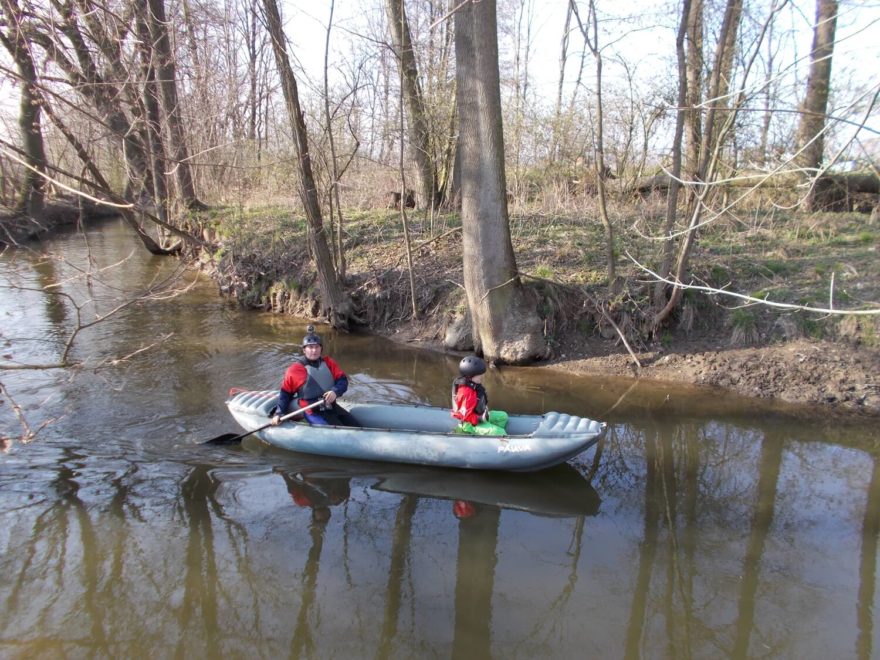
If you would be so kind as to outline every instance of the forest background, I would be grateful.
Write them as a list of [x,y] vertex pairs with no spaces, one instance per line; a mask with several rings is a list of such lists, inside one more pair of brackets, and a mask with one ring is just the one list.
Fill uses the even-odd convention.
[[[398,337],[436,341],[454,350],[478,350],[497,364],[565,359],[571,370],[644,373],[723,385],[767,397],[815,388],[808,396],[862,410],[878,410],[876,381],[880,272],[876,259],[880,136],[877,107],[880,3],[851,0],[683,0],[679,2],[602,2],[466,1],[315,2],[152,0],[2,0],[3,132],[0,161],[3,240],[15,246],[60,222],[120,213],[152,253],[185,255],[212,271],[222,289],[248,305],[326,320],[336,327],[363,326]],[[748,355],[776,348],[782,357],[777,382],[755,382]],[[739,349],[750,351],[733,367]]]

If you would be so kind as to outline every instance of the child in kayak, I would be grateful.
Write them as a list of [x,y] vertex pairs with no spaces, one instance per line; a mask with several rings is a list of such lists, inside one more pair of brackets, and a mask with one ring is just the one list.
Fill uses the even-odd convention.
[[459,375],[452,383],[452,416],[461,422],[455,432],[479,435],[506,435],[505,429],[509,415],[504,411],[489,410],[487,393],[482,384],[482,378],[486,371],[486,362],[477,356],[466,356],[459,363]]

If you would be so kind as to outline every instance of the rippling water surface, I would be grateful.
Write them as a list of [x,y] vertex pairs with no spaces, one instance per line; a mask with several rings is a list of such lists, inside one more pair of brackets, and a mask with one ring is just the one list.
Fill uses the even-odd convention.
[[[875,426],[809,421],[735,397],[630,381],[577,378],[546,369],[504,369],[490,372],[486,381],[494,406],[523,414],[557,410],[607,420],[610,428],[604,442],[561,467],[533,474],[492,474],[333,460],[277,451],[251,438],[238,447],[204,447],[199,442],[236,428],[223,403],[229,387],[275,388],[305,327],[302,321],[239,310],[208,281],[198,281],[185,294],[129,306],[78,334],[71,353],[85,368],[0,371],[2,383],[32,428],[51,420],[30,445],[15,444],[0,460],[0,655],[6,657],[336,657],[867,658],[875,656],[878,515],[880,492]],[[174,273],[176,262],[146,255],[120,223],[56,239],[42,256],[21,251],[0,257],[0,330],[5,364],[57,362],[78,319],[85,324]],[[348,400],[445,403],[458,359],[369,337],[326,333],[326,348],[352,377]],[[17,435],[22,427],[7,398],[0,408],[0,433]]]

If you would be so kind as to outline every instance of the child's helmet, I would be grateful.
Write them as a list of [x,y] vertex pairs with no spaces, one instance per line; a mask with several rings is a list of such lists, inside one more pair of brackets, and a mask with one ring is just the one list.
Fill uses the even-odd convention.
[[304,337],[302,343],[302,347],[305,347],[309,345],[319,345],[323,346],[322,340],[320,336],[315,333],[315,329],[313,325],[307,326],[307,333]]
[[466,356],[459,362],[459,371],[462,376],[471,377],[485,373],[487,368],[484,360],[476,356]]

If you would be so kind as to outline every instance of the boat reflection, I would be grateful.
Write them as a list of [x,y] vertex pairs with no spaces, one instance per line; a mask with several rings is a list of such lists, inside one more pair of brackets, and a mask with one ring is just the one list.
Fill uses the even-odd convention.
[[433,470],[425,469],[394,472],[380,478],[372,488],[376,490],[453,501],[453,510],[457,517],[470,517],[475,505],[486,505],[529,512],[535,515],[554,517],[589,516],[598,514],[600,497],[588,481],[571,465],[563,464],[550,469],[528,473],[485,472],[456,470]]
[[480,505],[521,511],[544,517],[568,517],[597,515],[601,499],[588,480],[574,467],[567,463],[536,472],[522,473],[450,469],[377,463],[300,455],[283,452],[284,457],[296,457],[296,462],[288,461],[284,466],[276,465],[273,469],[283,477],[294,503],[312,508],[314,521],[319,522],[329,520],[331,507],[341,504],[350,497],[350,479],[366,481],[371,490],[430,499],[451,501],[456,518],[469,517]]

